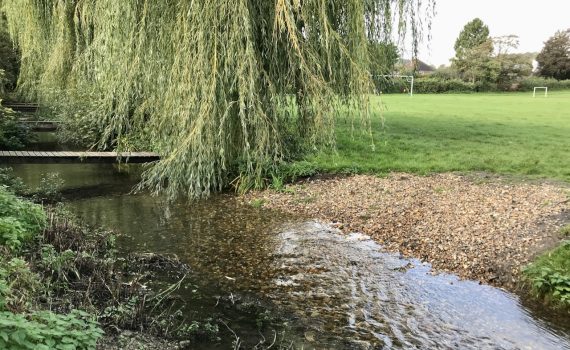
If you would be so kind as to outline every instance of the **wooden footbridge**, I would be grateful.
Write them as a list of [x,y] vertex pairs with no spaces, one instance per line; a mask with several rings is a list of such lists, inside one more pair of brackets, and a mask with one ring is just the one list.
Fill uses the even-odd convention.
[[[58,151],[0,151],[0,165],[5,164],[50,164],[55,163],[68,164],[107,163],[146,163],[158,161],[160,158],[158,154],[150,152],[80,152]],[[60,122],[56,121],[45,121],[31,120],[30,117],[24,117],[18,122],[28,126],[31,130],[39,132],[52,132],[57,130]],[[38,109],[38,105],[29,103],[3,103],[3,106],[7,107],[19,112],[30,114],[35,113]]]
[[56,121],[41,121],[21,119],[19,122],[20,123],[27,126],[30,130],[37,132],[53,132],[57,131],[60,122]]
[[31,151],[0,151],[0,164],[49,164],[56,163],[67,164],[106,163],[115,163],[119,162],[132,164],[137,163],[146,163],[156,161],[160,159],[159,154],[148,152],[125,152],[121,153],[115,152],[59,152]]

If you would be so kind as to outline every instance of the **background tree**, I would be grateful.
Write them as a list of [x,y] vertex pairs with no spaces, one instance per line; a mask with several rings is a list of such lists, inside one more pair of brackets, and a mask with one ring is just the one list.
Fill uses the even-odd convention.
[[400,56],[398,47],[392,42],[371,42],[369,47],[370,57],[370,70],[372,75],[382,75],[393,74],[395,67],[399,60]]
[[489,39],[481,44],[472,48],[463,51],[461,58],[455,58],[453,61],[453,66],[459,72],[463,79],[472,83],[479,82],[487,83],[495,81],[498,75],[500,68],[498,63],[493,58],[493,41]]
[[565,31],[559,31],[552,37],[546,41],[544,47],[537,57],[536,59],[539,65],[538,69],[541,76],[554,78],[560,80],[570,79],[570,30]]
[[463,79],[472,83],[478,82],[490,82],[496,78],[498,69],[497,63],[492,60],[493,49],[493,42],[489,35],[489,28],[478,17],[466,24],[455,42],[456,57],[452,60],[454,69],[459,72]]
[[398,47],[392,42],[388,41],[389,42],[372,42],[369,44],[370,62],[370,72],[374,84],[377,91],[387,91],[386,87],[390,84],[387,84],[388,80],[385,76],[386,75],[394,74],[400,56]]
[[461,59],[469,50],[474,49],[487,42],[490,38],[490,32],[488,27],[480,18],[475,18],[475,19],[467,23],[462,30],[457,38],[454,46],[456,53],[456,58]]
[[532,75],[534,57],[536,57],[536,53],[510,53],[494,57],[499,67],[499,71],[496,80],[496,82],[499,88],[505,90],[516,88],[516,84],[520,82],[523,79]]
[[519,37],[515,35],[506,35],[508,36],[493,37],[494,55],[494,60],[498,69],[497,77],[495,82],[501,90],[509,90],[515,87],[514,85],[523,78],[531,75],[533,67],[532,62],[536,55],[530,54],[515,54],[511,52],[519,47]]
[[435,78],[443,81],[448,80],[456,79],[460,79],[460,77],[458,71],[453,67],[452,66],[440,65],[433,73],[430,77]]
[[369,42],[383,42],[394,33],[412,33],[415,52],[421,33],[420,18],[425,18],[424,5],[432,12],[434,0],[278,0],[270,1],[248,0],[120,0],[2,0],[12,36],[22,53],[19,91],[27,97],[40,100],[45,106],[51,106],[75,131],[87,129],[97,135],[97,147],[124,150],[146,148],[159,152],[163,157],[144,174],[143,185],[157,192],[165,190],[173,197],[183,193],[192,197],[206,195],[231,183],[246,187],[261,185],[273,170],[296,149],[334,145],[334,115],[347,109],[355,120],[362,120],[364,128],[368,128],[368,94],[371,90]]

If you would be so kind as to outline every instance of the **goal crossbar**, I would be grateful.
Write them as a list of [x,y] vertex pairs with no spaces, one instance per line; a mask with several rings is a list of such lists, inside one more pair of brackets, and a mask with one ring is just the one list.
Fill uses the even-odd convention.
[[542,89],[546,92],[545,93],[544,97],[548,97],[548,87],[534,87],[533,96],[534,97],[536,97],[537,91],[538,90]]

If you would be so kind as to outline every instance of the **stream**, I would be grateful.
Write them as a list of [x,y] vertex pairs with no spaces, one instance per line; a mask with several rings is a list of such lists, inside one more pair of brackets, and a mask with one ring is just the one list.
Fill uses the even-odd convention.
[[[231,332],[224,330],[220,341],[205,342],[198,349],[229,349],[234,332],[251,348],[262,337],[271,337],[272,331],[259,334],[251,315],[234,310],[220,310],[219,298],[253,300],[271,312],[280,315],[280,322],[271,326],[280,336],[282,348],[315,349],[570,349],[570,319],[568,314],[557,313],[511,293],[470,281],[462,281],[451,275],[432,275],[429,265],[384,252],[381,247],[364,235],[358,234],[344,235],[325,224],[243,204],[233,195],[222,194],[203,201],[170,203],[147,194],[129,194],[138,179],[138,171],[125,172],[112,165],[14,165],[14,171],[31,187],[37,186],[43,174],[57,171],[65,182],[63,191],[67,207],[89,224],[103,227],[119,232],[118,244],[121,253],[142,252],[175,254],[192,268],[191,279],[203,296],[192,300],[192,307],[204,315],[214,311],[224,315]],[[190,299],[193,291],[189,288],[181,293]]]

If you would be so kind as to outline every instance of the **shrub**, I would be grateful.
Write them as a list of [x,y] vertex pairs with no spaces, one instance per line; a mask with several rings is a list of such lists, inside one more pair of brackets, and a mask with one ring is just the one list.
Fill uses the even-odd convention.
[[527,279],[530,283],[535,293],[540,296],[560,303],[563,305],[570,307],[570,241],[567,241],[558,248],[540,257],[532,264],[523,271]]
[[534,87],[547,87],[551,90],[561,90],[570,89],[570,80],[557,80],[552,78],[538,77],[530,77],[523,79],[520,83],[519,87],[519,91],[532,91]]
[[50,203],[61,201],[62,197],[60,192],[64,184],[64,180],[61,178],[59,173],[48,173],[42,175],[39,186],[37,187],[36,192],[34,196],[34,200],[38,202],[52,202]]
[[296,161],[298,162],[287,163],[283,164],[278,170],[279,173],[283,178],[285,182],[295,182],[297,179],[302,178],[313,176],[318,173],[318,169],[317,169],[315,164],[307,161]]
[[65,183],[59,173],[52,173],[42,174],[39,186],[33,189],[24,184],[21,178],[15,176],[12,168],[0,168],[0,185],[9,188],[10,192],[23,197],[30,198],[37,203],[55,203],[63,200],[61,191]]
[[97,341],[103,334],[94,318],[90,314],[75,310],[66,315],[60,315],[49,312],[37,312],[25,317],[22,315],[5,312],[0,312],[0,349],[16,350],[87,349],[95,349]]
[[388,79],[383,77],[376,76],[372,78],[374,83],[376,91],[383,93],[405,93],[409,92],[410,84],[403,79],[399,78],[392,79]]
[[13,250],[17,250],[25,243],[31,239],[43,229],[46,223],[47,218],[41,206],[20,199],[7,191],[6,187],[0,187],[0,244],[4,245]]
[[423,78],[416,79],[415,84],[415,91],[419,93],[459,93],[474,92],[479,91],[480,86],[472,83],[468,83],[458,79],[454,79],[448,80],[437,78],[427,77]]
[[21,178],[15,176],[12,168],[0,168],[0,187],[4,186],[9,188],[11,192],[19,196],[27,195],[30,191],[28,187],[24,183]]
[[1,106],[2,101],[0,98],[0,150],[18,150],[24,148],[33,138],[29,128],[18,122],[16,113],[9,109]]
[[[534,87],[541,86],[545,86],[552,90],[559,90],[570,89],[570,80],[558,80],[550,78],[536,77],[528,77],[520,81],[509,86],[500,86],[494,83],[484,82],[469,83],[459,79],[434,74],[426,77],[419,77],[415,79],[414,91],[418,93],[434,94],[443,93],[471,93],[476,92],[513,91],[532,91]],[[386,80],[386,81],[376,81],[378,91],[385,93],[401,93],[410,86],[399,84]]]
[[6,246],[12,250],[16,250],[21,246],[23,242],[29,240],[30,236],[29,234],[23,226],[22,223],[15,218],[11,217],[2,217],[0,220],[0,243]]
[[38,275],[34,273],[30,270],[30,266],[26,261],[19,258],[8,258],[0,257],[0,311],[24,312],[33,304],[36,294],[41,288]]

